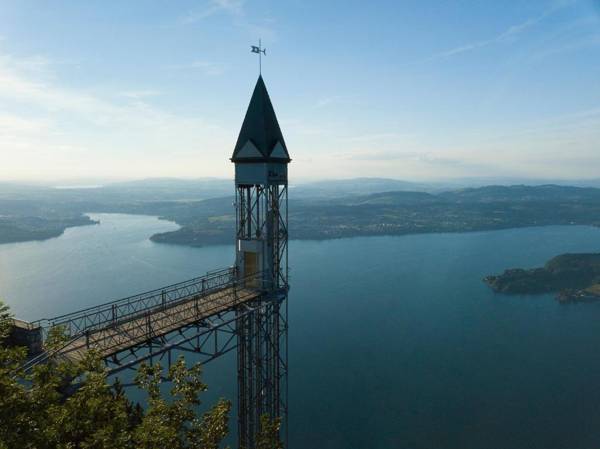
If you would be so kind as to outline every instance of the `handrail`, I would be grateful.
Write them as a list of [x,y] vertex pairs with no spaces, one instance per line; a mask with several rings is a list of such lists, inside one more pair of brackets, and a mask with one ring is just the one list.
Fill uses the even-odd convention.
[[99,329],[108,325],[127,320],[159,307],[166,307],[191,296],[199,294],[203,295],[231,285],[236,281],[235,268],[230,268],[215,271],[203,276],[139,294],[120,299],[48,319],[39,320],[33,323],[41,328],[44,340],[47,336],[48,331],[53,327],[62,326],[67,336],[73,337],[90,330]]
[[[64,356],[68,353],[103,341],[114,339],[123,332],[128,333],[127,327],[113,334],[110,329],[117,329],[141,318],[145,318],[150,333],[166,331],[171,325],[180,323],[182,312],[191,311],[191,315],[198,318],[200,302],[205,299],[202,308],[203,316],[207,317],[224,310],[223,306],[230,308],[246,302],[246,298],[251,298],[271,290],[269,286],[271,281],[264,277],[264,271],[238,278],[236,269],[232,267],[176,284],[85,309],[48,320],[48,327],[41,327],[43,340],[47,339],[48,331],[55,326],[64,326],[67,339],[62,346],[48,352],[44,351],[26,362],[21,368],[28,372],[37,365],[55,356]],[[164,329],[154,327],[152,320],[153,314],[167,311],[172,308],[176,309],[182,304],[186,309],[180,309],[167,321]],[[209,296],[222,291],[233,298],[223,305],[222,301],[223,296]],[[116,307],[127,306],[124,312],[115,315]],[[79,345],[75,343],[82,338],[86,340]],[[228,294],[226,289],[233,289]],[[173,291],[177,294],[169,296]],[[244,287],[238,291],[238,286]],[[186,303],[191,303],[188,309]],[[159,319],[164,320],[164,315]]]
[[62,315],[51,318],[45,318],[34,321],[30,324],[39,325],[43,322],[52,322],[97,309],[110,305],[120,303],[149,295],[186,284],[191,283],[196,283],[201,280],[216,277],[228,273],[233,274],[235,267],[230,267],[209,271],[206,275],[194,278],[184,281],[134,295],[107,302],[96,306],[92,306]]

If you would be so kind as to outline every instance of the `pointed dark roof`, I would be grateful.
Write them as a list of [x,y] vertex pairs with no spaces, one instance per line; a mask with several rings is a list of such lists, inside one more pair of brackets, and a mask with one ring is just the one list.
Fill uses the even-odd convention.
[[232,162],[290,162],[289,154],[263,79],[260,75],[255,86],[231,159]]

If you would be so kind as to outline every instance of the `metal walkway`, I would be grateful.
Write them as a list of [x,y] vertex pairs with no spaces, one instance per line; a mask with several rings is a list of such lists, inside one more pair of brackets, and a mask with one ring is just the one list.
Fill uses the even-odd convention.
[[[236,347],[232,337],[226,340],[227,346],[219,348],[217,341],[218,330],[232,334],[228,329],[233,330],[236,317],[229,316],[234,309],[239,315],[253,310],[252,303],[263,295],[263,291],[250,286],[259,284],[260,274],[239,280],[233,267],[208,273],[201,277],[64,315],[31,323],[32,327],[40,329],[45,342],[51,330],[58,327],[68,337],[68,343],[51,353],[43,352],[26,363],[26,370],[46,361],[50,356],[72,361],[82,360],[88,351],[93,350],[106,361],[111,373],[133,366],[143,360],[162,355],[174,348],[187,350],[183,345],[194,340],[197,344],[187,349],[213,358]],[[203,349],[207,342],[199,338],[205,334],[214,334],[215,344],[208,352]],[[184,330],[194,327],[192,335]]]

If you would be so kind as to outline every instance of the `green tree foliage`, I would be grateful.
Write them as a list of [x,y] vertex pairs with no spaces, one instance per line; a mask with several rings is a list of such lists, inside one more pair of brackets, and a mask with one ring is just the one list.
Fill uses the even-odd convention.
[[[54,360],[35,368],[29,375],[20,368],[26,357],[25,349],[7,347],[4,343],[10,332],[11,318],[8,308],[0,302],[0,449],[219,449],[228,431],[228,425],[231,403],[222,399],[201,417],[195,412],[200,404],[200,396],[208,388],[201,380],[201,370],[199,364],[188,369],[182,357],[171,367],[166,376],[170,390],[168,395],[161,394],[164,372],[159,365],[142,365],[136,378],[137,385],[147,394],[148,403],[144,410],[127,399],[120,384],[110,385],[102,361],[92,352],[80,364]],[[62,339],[58,331],[47,340],[48,346],[59,345]],[[266,448],[281,446],[260,446]]]
[[280,417],[272,420],[266,415],[262,415],[260,420],[261,424],[259,433],[257,436],[256,445],[256,449],[283,449],[283,445],[279,437],[279,432],[281,424]]

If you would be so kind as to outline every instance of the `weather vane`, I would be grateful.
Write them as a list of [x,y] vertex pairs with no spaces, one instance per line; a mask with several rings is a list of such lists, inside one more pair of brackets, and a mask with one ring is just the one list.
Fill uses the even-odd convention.
[[261,59],[262,55],[266,55],[266,49],[262,48],[261,39],[259,39],[259,45],[257,46],[252,45],[251,48],[251,52],[253,53],[257,53],[259,56],[259,75],[263,74],[262,73]]

